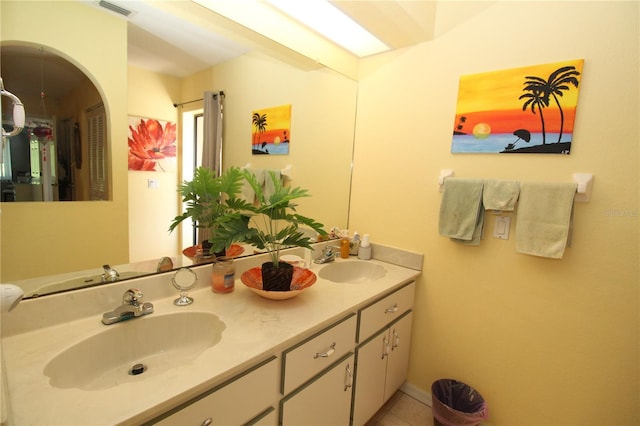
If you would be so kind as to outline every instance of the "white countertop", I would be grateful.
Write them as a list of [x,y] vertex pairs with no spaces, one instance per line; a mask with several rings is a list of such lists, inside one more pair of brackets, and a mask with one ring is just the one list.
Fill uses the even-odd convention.
[[[24,301],[9,315],[17,314],[8,324],[3,324],[2,349],[8,384],[8,400],[15,425],[92,425],[137,424],[148,420],[273,354],[277,354],[293,342],[327,326],[334,321],[417,277],[420,271],[377,260],[369,261],[384,265],[387,270],[386,276],[372,283],[360,284],[340,284],[318,278],[317,282],[296,298],[282,301],[267,300],[251,292],[240,280],[241,272],[261,262],[260,256],[236,261],[236,277],[235,290],[227,294],[215,294],[210,289],[208,279],[212,266],[193,267],[200,277],[197,287],[188,293],[196,300],[191,306],[177,307],[173,303],[177,293],[166,274],[132,280],[99,288]],[[158,374],[134,376],[139,379],[101,390],[63,389],[52,387],[42,370],[52,358],[73,344],[116,325],[105,326],[101,322],[102,313],[118,306],[124,289],[138,286],[145,294],[145,300],[154,303],[153,317],[179,311],[194,311],[214,313],[226,326],[218,343],[184,365],[179,363]],[[59,309],[69,309],[89,314],[80,316],[63,313]],[[317,273],[324,265],[312,264],[311,269]],[[60,323],[44,327],[61,315]],[[418,256],[421,266],[421,256],[410,252],[410,256]],[[335,262],[349,262],[356,261],[339,259]],[[129,321],[146,321],[144,317]]]

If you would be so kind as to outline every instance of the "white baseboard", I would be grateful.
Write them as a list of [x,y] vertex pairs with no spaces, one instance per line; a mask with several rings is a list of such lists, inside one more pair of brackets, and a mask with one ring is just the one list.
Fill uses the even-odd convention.
[[429,393],[407,382],[405,382],[400,388],[401,391],[417,400],[426,405],[432,408],[432,395]]

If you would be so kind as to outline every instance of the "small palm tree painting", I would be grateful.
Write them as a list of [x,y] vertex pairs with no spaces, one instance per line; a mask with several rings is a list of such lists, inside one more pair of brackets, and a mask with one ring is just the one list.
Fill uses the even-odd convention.
[[291,104],[252,111],[252,154],[257,155],[284,155],[289,154],[289,147],[291,139]]
[[566,154],[570,153],[583,64],[584,59],[546,64],[461,76],[453,132],[451,153],[545,153]]

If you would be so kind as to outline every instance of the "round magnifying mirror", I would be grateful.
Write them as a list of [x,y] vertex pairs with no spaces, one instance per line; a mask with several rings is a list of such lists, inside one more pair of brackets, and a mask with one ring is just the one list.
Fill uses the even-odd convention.
[[174,304],[178,306],[185,306],[193,303],[193,298],[187,296],[187,291],[193,287],[197,281],[197,274],[187,267],[185,267],[177,270],[171,280],[173,285],[176,289],[180,290],[180,297],[174,300]]

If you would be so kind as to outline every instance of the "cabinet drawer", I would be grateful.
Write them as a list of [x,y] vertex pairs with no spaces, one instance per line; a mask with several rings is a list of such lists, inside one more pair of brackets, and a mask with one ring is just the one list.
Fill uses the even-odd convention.
[[328,370],[283,399],[280,407],[281,425],[288,426],[324,426],[333,425],[338,426],[349,425],[350,421],[351,404],[353,392],[353,378],[354,356],[351,351],[341,360]]
[[283,352],[283,379],[281,385],[281,392],[284,396],[327,367],[353,349],[355,340],[356,326],[356,315],[352,314],[338,323],[303,341],[299,344],[288,349]]
[[359,318],[358,343],[362,342],[375,333],[383,328],[392,321],[398,318],[405,312],[413,307],[415,287],[415,281],[403,287],[360,311]]
[[235,377],[215,388],[211,391],[175,409],[169,416],[154,424],[163,425],[178,425],[182,426],[206,424],[207,420],[211,419],[211,425],[237,425],[244,424],[274,405],[277,398],[277,388],[276,384],[278,369],[277,359],[273,357],[269,361]]

